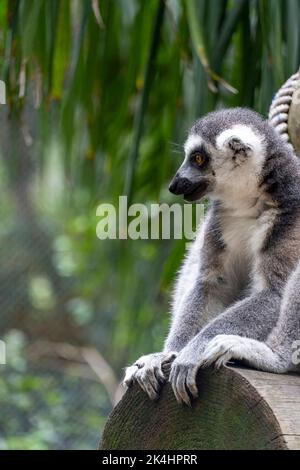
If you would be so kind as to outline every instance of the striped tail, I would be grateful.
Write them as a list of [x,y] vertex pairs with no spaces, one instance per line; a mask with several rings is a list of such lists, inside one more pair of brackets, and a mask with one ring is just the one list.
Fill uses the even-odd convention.
[[276,94],[273,100],[269,110],[269,117],[268,115],[269,122],[281,136],[285,142],[293,148],[290,139],[288,132],[288,120],[289,112],[293,94],[298,85],[298,81],[300,78],[300,73],[298,72],[290,77],[282,86]]

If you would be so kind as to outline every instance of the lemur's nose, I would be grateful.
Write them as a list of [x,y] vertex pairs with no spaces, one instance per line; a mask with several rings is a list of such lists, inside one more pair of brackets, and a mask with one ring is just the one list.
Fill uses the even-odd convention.
[[169,186],[169,191],[174,194],[180,194],[180,192],[178,192],[178,188],[179,176],[177,172],[176,174],[172,180]]
[[170,192],[171,192],[176,195],[181,195],[189,192],[194,189],[195,184],[199,186],[199,184],[198,180],[196,183],[191,182],[188,178],[183,176],[180,172],[177,172],[170,184],[169,187]]

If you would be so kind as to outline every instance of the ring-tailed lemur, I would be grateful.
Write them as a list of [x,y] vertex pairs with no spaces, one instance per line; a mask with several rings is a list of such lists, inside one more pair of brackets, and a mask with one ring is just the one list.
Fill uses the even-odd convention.
[[127,368],[124,381],[128,385],[136,381],[153,400],[158,397],[161,386],[165,380],[164,369],[170,368],[169,379],[178,402],[190,404],[192,398],[197,396],[196,376],[198,369],[213,364],[217,367],[225,364],[231,359],[239,359],[258,369],[280,373],[292,369],[292,345],[294,340],[300,339],[300,213],[300,162],[271,126],[257,114],[247,109],[238,108],[214,112],[197,121],[190,130],[185,146],[185,158],[170,185],[170,191],[175,194],[183,194],[186,201],[195,201],[205,196],[209,197],[211,205],[205,221],[201,227],[180,272],[174,294],[172,324],[162,352],[141,357],[133,366]]

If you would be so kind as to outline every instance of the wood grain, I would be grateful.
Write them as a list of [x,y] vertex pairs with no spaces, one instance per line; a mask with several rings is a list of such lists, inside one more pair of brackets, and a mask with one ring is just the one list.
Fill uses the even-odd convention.
[[163,449],[167,450],[184,449],[189,450],[200,449],[300,449],[300,375],[276,375],[238,367],[229,367],[216,372],[211,370],[200,371],[198,379],[199,397],[191,408],[178,405],[169,385],[164,388],[161,398],[156,402],[151,402],[144,393],[136,386],[127,391],[123,398],[112,412],[105,427],[99,449]]

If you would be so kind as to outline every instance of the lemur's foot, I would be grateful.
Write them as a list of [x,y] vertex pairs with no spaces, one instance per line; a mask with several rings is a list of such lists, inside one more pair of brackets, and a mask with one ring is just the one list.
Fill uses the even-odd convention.
[[147,393],[150,399],[154,400],[158,398],[162,386],[166,381],[166,376],[170,368],[172,362],[176,356],[176,352],[162,353],[155,353],[143,356],[137,360],[134,364],[126,369],[125,376],[123,382],[123,384],[129,387],[134,383],[138,383],[142,389]]
[[251,366],[261,370],[276,373],[285,373],[289,368],[290,361],[288,357],[285,359],[271,349],[267,344],[253,339],[232,335],[221,334],[213,338],[206,347],[201,359],[201,367],[203,368],[212,365],[217,369],[225,365],[229,362],[235,360],[242,360]]

